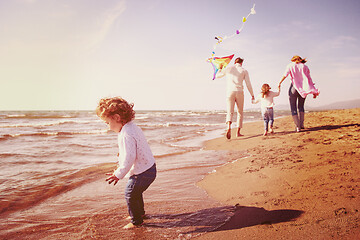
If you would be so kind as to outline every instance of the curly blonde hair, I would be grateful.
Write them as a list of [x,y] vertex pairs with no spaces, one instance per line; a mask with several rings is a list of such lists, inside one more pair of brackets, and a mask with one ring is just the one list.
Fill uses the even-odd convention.
[[291,60],[292,62],[301,63],[306,63],[307,62],[306,58],[301,58],[300,56],[296,55],[294,56],[293,56]]
[[123,125],[129,122],[135,118],[135,112],[133,109],[134,104],[133,103],[129,103],[124,99],[120,97],[113,97],[111,98],[104,98],[100,100],[96,109],[96,113],[100,118],[109,117],[113,116],[113,115],[117,114],[119,115],[121,120],[120,121]]
[[262,98],[264,98],[269,92],[271,88],[268,84],[263,84],[261,90]]

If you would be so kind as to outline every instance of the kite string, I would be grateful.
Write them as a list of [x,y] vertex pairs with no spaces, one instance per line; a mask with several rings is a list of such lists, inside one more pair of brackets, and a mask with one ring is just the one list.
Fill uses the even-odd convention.
[[224,41],[224,40],[229,39],[237,35],[243,30],[245,23],[249,17],[251,15],[256,14],[255,8],[255,4],[254,4],[250,11],[250,13],[246,16],[248,17],[243,17],[243,22],[240,28],[241,29],[236,30],[236,32],[230,36],[220,37],[221,36],[217,36],[214,38],[218,41],[216,42],[218,43],[214,44],[211,58],[208,59],[208,61],[212,61],[215,54],[215,52],[217,45]]

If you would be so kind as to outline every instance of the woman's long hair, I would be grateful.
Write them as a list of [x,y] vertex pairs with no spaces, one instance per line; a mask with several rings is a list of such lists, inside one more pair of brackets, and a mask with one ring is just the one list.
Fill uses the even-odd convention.
[[294,56],[293,56],[291,60],[292,62],[301,63],[306,63],[307,62],[306,58],[301,58],[300,56],[296,55]]

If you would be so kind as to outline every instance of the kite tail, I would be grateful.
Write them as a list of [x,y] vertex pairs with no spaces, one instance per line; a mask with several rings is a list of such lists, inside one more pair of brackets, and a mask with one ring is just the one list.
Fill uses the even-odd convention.
[[240,33],[243,30],[245,23],[249,17],[251,15],[256,14],[255,8],[255,4],[254,4],[250,11],[250,13],[245,17],[243,17],[242,24],[240,28],[235,31],[235,33],[230,36],[220,37],[221,36],[216,36],[215,38],[217,41],[213,48],[213,53],[212,58],[215,54],[215,52],[217,45],[224,41],[224,40],[229,39]]

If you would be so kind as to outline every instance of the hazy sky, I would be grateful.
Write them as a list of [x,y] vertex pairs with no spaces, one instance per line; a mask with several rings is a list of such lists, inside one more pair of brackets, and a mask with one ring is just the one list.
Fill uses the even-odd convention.
[[[216,56],[234,54],[245,59],[243,66],[248,69],[254,90],[257,94],[262,84],[267,82],[275,89],[293,54],[307,58],[313,80],[321,92],[318,99],[307,98],[306,106],[317,106],[359,98],[360,80],[360,0],[354,0],[223,0],[78,0],[0,0],[0,110],[29,110],[94,109],[99,99],[108,96],[121,96],[134,103],[136,109],[162,109],[225,110],[225,79],[211,80],[213,72],[212,67],[206,60],[210,56],[216,41],[213,37],[233,34],[242,24],[242,18],[248,14],[255,2],[256,15],[249,16],[242,33],[217,46]],[[290,80],[288,78],[283,85],[281,96],[275,99],[276,104],[288,104],[288,89]],[[245,107],[251,107],[250,96],[247,91]]]

